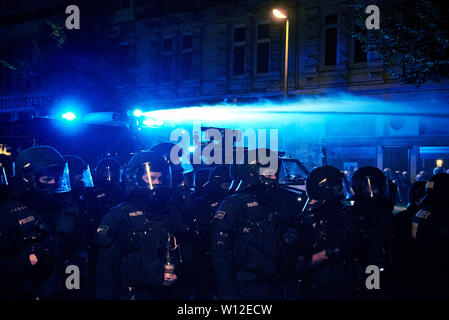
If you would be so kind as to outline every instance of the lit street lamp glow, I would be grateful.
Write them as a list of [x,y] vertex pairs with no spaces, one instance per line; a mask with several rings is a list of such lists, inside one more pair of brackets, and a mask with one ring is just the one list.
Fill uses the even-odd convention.
[[277,9],[273,9],[273,11],[272,11],[274,16],[277,18],[282,19],[287,19],[287,16],[281,12],[281,11]]
[[285,14],[281,11],[277,9],[273,9],[273,14],[276,18],[281,19],[285,19],[286,23],[286,27],[285,46],[285,60],[284,81],[284,97],[286,98],[288,94],[288,54],[289,24],[289,20],[286,14]]

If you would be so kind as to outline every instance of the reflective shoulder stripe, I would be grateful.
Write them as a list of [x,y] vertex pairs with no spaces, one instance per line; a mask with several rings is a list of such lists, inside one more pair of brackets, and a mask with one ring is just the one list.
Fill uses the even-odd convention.
[[418,224],[415,222],[413,222],[412,225],[412,236],[415,240],[416,238],[418,228]]

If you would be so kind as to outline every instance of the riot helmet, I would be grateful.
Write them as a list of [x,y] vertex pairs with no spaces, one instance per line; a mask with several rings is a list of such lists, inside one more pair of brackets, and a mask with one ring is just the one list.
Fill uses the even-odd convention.
[[9,183],[10,178],[14,177],[15,173],[15,164],[10,157],[4,154],[0,154],[0,186],[7,186]]
[[[277,187],[279,183],[279,159],[278,152],[276,151],[264,148],[257,149],[258,152],[257,157],[258,155],[259,173],[259,180],[264,188],[269,191],[273,191]],[[265,155],[270,154],[270,158],[274,158],[276,163],[262,163],[260,157],[261,153]]]
[[345,192],[344,183],[344,174],[334,167],[330,166],[323,166],[315,169],[311,171],[306,181],[306,188],[307,194],[310,199],[321,201],[326,200],[344,200],[346,196]]
[[215,195],[219,197],[224,197],[230,193],[231,189],[230,189],[232,181],[229,174],[229,169],[227,165],[219,165],[209,172],[210,173],[207,186],[210,193]]
[[16,162],[16,167],[17,185],[20,189],[19,192],[28,191],[50,194],[67,192],[71,190],[68,165],[63,156],[56,150],[49,146],[33,146],[21,152],[18,156]]
[[89,165],[84,162],[80,157],[73,155],[66,155],[64,156],[68,163],[70,180],[71,184],[72,190],[82,190],[86,188],[91,188],[94,186],[92,177]]
[[116,185],[121,182],[121,170],[120,165],[118,161],[112,158],[104,158],[98,162],[96,167],[94,171],[94,184],[102,187],[106,187]]
[[211,170],[210,168],[202,168],[194,172],[193,181],[193,188],[194,186],[195,193],[202,193],[206,191],[208,187],[209,182],[209,178]]
[[394,199],[394,195],[392,193],[391,187],[394,186],[378,168],[369,166],[358,168],[358,170],[353,175],[351,183],[351,187],[354,193],[354,197],[360,199]]
[[429,204],[439,206],[444,206],[444,207],[449,205],[449,174],[445,173],[438,173],[430,178],[425,187],[426,194],[422,200],[422,205]]
[[[279,160],[277,152],[272,150],[263,148],[262,149],[247,151],[246,152],[241,162],[244,163],[234,164],[229,167],[230,176],[232,181],[231,188],[236,191],[242,191],[249,188],[255,188],[261,191],[273,191],[279,183]],[[276,163],[274,164],[269,162],[265,163],[261,160],[260,155],[263,154],[265,155],[270,154],[270,158],[275,158]],[[253,151],[256,159],[251,159],[252,153]]]
[[155,152],[161,155],[164,160],[168,163],[171,168],[172,173],[173,185],[176,187],[184,187],[185,183],[184,178],[189,173],[193,172],[193,167],[190,162],[189,157],[182,148],[179,148],[178,154],[172,154],[172,148],[176,146],[175,144],[171,143],[161,143],[152,147],[149,151]]
[[418,208],[418,205],[424,196],[425,196],[426,192],[425,187],[426,189],[426,182],[422,181],[417,181],[413,183],[409,189],[408,193],[409,197],[409,201],[407,207],[407,209],[412,210]]
[[153,204],[157,201],[167,201],[173,189],[171,169],[167,162],[157,153],[149,151],[145,151],[136,154],[130,159],[125,168],[125,174],[124,174],[127,191],[127,195],[141,197],[148,203]]

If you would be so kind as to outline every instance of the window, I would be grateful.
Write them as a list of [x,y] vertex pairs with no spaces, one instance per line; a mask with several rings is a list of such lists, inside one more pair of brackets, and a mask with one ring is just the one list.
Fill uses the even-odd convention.
[[246,37],[245,33],[246,29],[245,27],[235,27],[233,34],[233,46],[232,69],[232,75],[242,75],[245,70],[245,55]]
[[167,82],[172,80],[172,69],[173,43],[173,39],[171,38],[165,38],[162,42],[162,46],[161,67],[161,81]]
[[[354,47],[353,45],[354,50],[353,55],[354,63],[362,63],[367,62],[367,55],[366,51],[363,50],[363,47],[361,41],[356,38],[354,40]],[[358,33],[362,32],[366,33],[366,29],[364,28],[360,28],[360,27],[356,25],[355,28],[355,32]]]
[[325,41],[324,65],[329,66],[337,64],[337,58],[338,36],[338,25],[337,27],[338,19],[338,15],[330,15],[325,17],[325,28],[324,43]]
[[270,24],[259,24],[257,28],[257,38],[256,61],[256,73],[267,73],[269,70],[269,61],[270,39]]
[[190,79],[191,77],[192,62],[192,58],[193,40],[192,35],[184,35],[182,38],[182,42],[181,63],[182,63],[181,68],[181,79],[185,80],[186,79]]

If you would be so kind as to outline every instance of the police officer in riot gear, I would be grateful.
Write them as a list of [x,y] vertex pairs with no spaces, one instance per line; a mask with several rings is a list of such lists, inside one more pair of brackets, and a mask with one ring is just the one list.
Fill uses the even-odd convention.
[[98,225],[94,219],[94,217],[88,217],[88,199],[92,199],[89,192],[93,191],[94,186],[92,177],[89,166],[84,160],[77,156],[73,155],[65,155],[64,157],[68,163],[71,191],[67,194],[70,201],[80,208],[80,211],[85,219],[86,227],[87,227],[86,234],[89,239],[93,236]]
[[186,229],[179,212],[170,206],[169,199],[173,189],[170,167],[159,154],[152,152],[142,152],[133,156],[128,163],[125,170],[126,200],[106,214],[97,230],[94,241],[99,247],[97,267],[96,296],[100,299],[167,299],[180,298],[177,289],[178,278],[182,277],[181,268],[183,261],[188,258],[186,252]]
[[[201,186],[185,200],[186,215],[191,229],[194,235],[192,244],[194,249],[194,253],[191,266],[192,278],[192,284],[195,299],[213,299],[216,295],[215,281],[211,261],[211,222],[220,202],[232,192],[230,188],[231,182],[228,165],[219,165],[211,170],[203,169],[202,173],[210,172],[207,182],[203,174],[201,180],[196,174],[196,183]],[[198,268],[199,264],[202,268]]]
[[258,162],[254,161],[249,164],[232,165],[230,171],[236,193],[225,198],[214,215],[212,223],[212,263],[217,280],[218,297],[224,299],[282,299],[282,284],[279,275],[281,260],[282,232],[279,220],[279,212],[273,210],[269,203],[271,199],[266,197],[272,187],[270,180],[275,180],[276,172],[269,168],[265,168]]
[[[93,182],[95,187],[92,191],[95,197],[92,202],[96,202],[97,211],[99,210],[103,215],[111,208],[119,204],[123,199],[123,190],[121,182],[121,170],[119,162],[112,158],[104,158],[98,162],[94,172]],[[102,215],[98,218],[101,222]]]
[[[395,239],[393,211],[397,194],[397,188],[378,168],[366,166],[358,169],[352,177],[351,186],[354,193],[353,200],[352,214],[357,220],[357,233],[356,250],[359,279],[358,292],[360,298],[385,298],[392,294],[392,263],[396,243]],[[370,265],[376,265],[381,272],[380,281],[380,286],[381,290],[367,290],[365,283],[366,277],[366,268]]]
[[355,232],[353,220],[343,202],[347,195],[344,186],[344,174],[332,166],[325,166],[314,169],[306,179],[306,188],[308,199],[297,224],[299,235],[297,246],[298,258],[296,267],[302,278],[301,289],[302,298],[321,299],[343,299],[351,297],[354,276],[354,272],[352,267],[353,253],[352,243]]
[[394,218],[395,222],[395,232],[397,236],[397,240],[401,244],[398,244],[400,251],[403,251],[410,247],[410,244],[407,245],[410,241],[412,239],[410,231],[412,223],[412,218],[421,208],[424,204],[421,200],[423,199],[426,193],[425,189],[426,187],[426,182],[422,181],[416,181],[410,186],[408,193],[408,197],[409,201],[405,210],[398,212]]
[[393,256],[393,281],[394,279],[393,289],[396,295],[403,298],[413,297],[413,290],[410,290],[410,279],[414,279],[414,271],[411,267],[414,263],[414,256],[416,252],[415,242],[410,231],[412,227],[412,218],[421,208],[423,204],[421,201],[425,194],[425,190],[426,182],[422,181],[415,181],[408,190],[408,197],[409,201],[405,210],[398,212],[394,217],[394,224],[395,242]]
[[443,173],[438,173],[430,178],[426,185],[426,194],[420,204],[420,210],[412,217],[412,224],[411,233],[416,245],[415,251],[413,255],[414,267],[414,277],[415,293],[416,297],[428,299],[431,298],[449,298],[449,284],[449,203],[449,174]]
[[77,298],[79,292],[68,290],[65,286],[66,276],[65,272],[67,264],[76,264],[78,257],[83,256],[81,250],[76,244],[79,237],[79,213],[76,207],[72,207],[59,199],[56,195],[70,191],[69,173],[67,163],[61,154],[51,147],[45,146],[35,146],[22,151],[16,160],[17,170],[12,197],[0,207],[3,231],[0,236],[0,243],[2,247],[0,251],[0,276],[6,284],[2,286],[2,295],[8,298],[31,299],[54,298]]
[[123,201],[124,197],[124,190],[121,184],[121,171],[119,162],[112,158],[104,158],[98,162],[93,174],[93,181],[94,187],[85,193],[85,199],[88,204],[88,216],[90,220],[89,234],[95,234],[97,228],[105,214],[109,211],[110,208],[114,207]]
[[64,155],[69,167],[69,174],[71,186],[71,191],[65,194],[67,201],[78,208],[80,215],[80,220],[83,227],[82,237],[78,239],[78,245],[84,248],[87,255],[85,260],[90,262],[78,266],[80,269],[82,284],[85,296],[89,294],[92,298],[94,294],[94,285],[93,280],[95,277],[95,268],[96,256],[91,242],[99,223],[95,216],[89,216],[92,210],[89,213],[90,203],[87,201],[92,199],[91,193],[94,187],[91,172],[89,166],[84,160],[77,156],[73,155]]
[[208,299],[213,297],[213,293],[209,288],[211,284],[211,279],[204,280],[205,275],[210,274],[210,267],[209,256],[205,257],[208,250],[208,236],[210,228],[210,218],[204,219],[204,214],[209,201],[208,194],[204,188],[200,188],[196,179],[198,172],[208,172],[203,177],[203,183],[207,186],[209,174],[209,169],[204,169],[194,172],[193,167],[187,154],[183,153],[181,149],[176,154],[175,144],[171,143],[161,143],[152,147],[151,151],[158,153],[170,167],[172,173],[173,187],[173,191],[170,198],[170,202],[182,215],[183,220],[192,235],[192,242],[193,254],[191,262],[184,264],[185,273],[192,276],[178,280],[178,291],[183,290],[185,296],[195,297],[197,299]]

